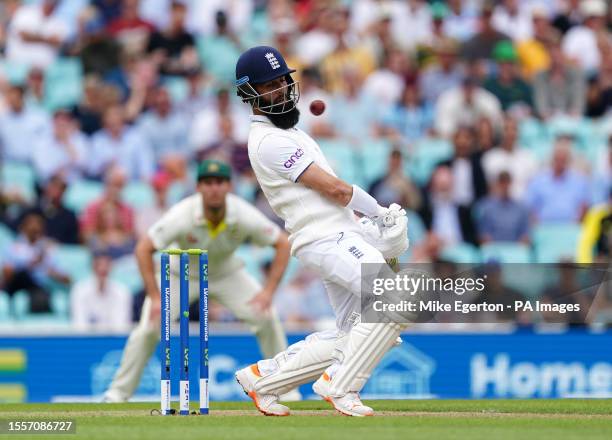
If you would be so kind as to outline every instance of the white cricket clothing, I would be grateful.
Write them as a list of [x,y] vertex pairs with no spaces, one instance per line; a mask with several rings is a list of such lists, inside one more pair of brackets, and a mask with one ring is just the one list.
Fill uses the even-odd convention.
[[[226,199],[226,210],[225,219],[214,230],[210,228],[204,214],[203,198],[199,192],[184,199],[175,205],[149,229],[148,234],[156,249],[161,250],[175,244],[183,249],[196,247],[208,250],[209,260],[209,272],[211,280],[218,279],[237,271],[244,267],[244,262],[234,255],[237,248],[247,241],[260,246],[274,245],[279,237],[280,231],[279,227],[266,217],[257,209],[241,198],[233,194],[227,194]],[[172,259],[172,270],[174,274],[178,273],[178,259]],[[191,278],[197,278],[198,274],[192,271]]]
[[285,228],[290,234],[291,251],[294,256],[301,247],[341,232],[359,232],[359,228],[352,211],[325,198],[314,190],[308,188],[296,180],[313,163],[335,176],[334,172],[315,141],[302,130],[295,128],[285,130],[274,126],[266,116],[252,114],[248,146],[249,159],[258,181],[267,199],[275,213],[285,221]]
[[[184,199],[169,209],[147,232],[157,250],[176,244],[182,248],[203,248],[209,251],[209,296],[211,300],[217,301],[228,309],[240,320],[248,324],[256,337],[263,354],[270,357],[287,347],[286,337],[275,309],[261,314],[249,303],[263,288],[244,268],[244,264],[233,252],[246,241],[262,246],[275,245],[281,230],[255,208],[234,194],[227,194],[225,219],[213,230],[205,219],[202,194],[197,193]],[[156,348],[160,335],[158,323],[150,320],[152,302],[148,295],[144,302],[140,322],[133,330],[126,345],[120,366],[105,396],[108,401],[119,402],[128,400],[137,388],[146,364]],[[171,258],[171,316],[179,317],[179,297],[177,293],[179,258]],[[197,301],[199,293],[199,274],[197,270],[190,270],[189,291],[190,301]],[[197,256],[191,256],[190,267],[197,267]]]

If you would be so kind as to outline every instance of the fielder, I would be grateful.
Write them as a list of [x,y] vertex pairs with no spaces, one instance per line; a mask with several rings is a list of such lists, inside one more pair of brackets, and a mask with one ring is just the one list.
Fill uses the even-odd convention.
[[[315,380],[313,390],[343,414],[354,416],[371,416],[374,411],[361,402],[359,392],[382,357],[396,342],[404,326],[400,324],[367,324],[360,321],[361,263],[385,264],[385,259],[399,256],[408,248],[406,212],[397,205],[386,208],[380,207],[376,200],[356,185],[350,185],[336,177],[316,142],[302,130],[295,128],[300,116],[296,104],[299,98],[299,88],[279,51],[271,47],[259,46],[248,50],[240,56],[236,68],[237,95],[252,108],[248,150],[251,163],[259,183],[272,208],[285,222],[293,255],[303,264],[317,270],[323,280],[336,316],[336,330],[314,333],[271,358],[263,360],[236,372],[236,379],[262,414],[281,416],[289,415],[289,409],[279,403],[279,396],[304,383]],[[372,219],[392,219],[380,231],[380,236],[373,236],[356,219],[354,210]]]
[[[208,160],[200,163],[197,174],[198,184],[196,193],[184,199],[168,210],[138,242],[135,253],[146,291],[140,322],[132,332],[126,344],[120,366],[103,399],[108,402],[125,402],[132,396],[140,381],[143,369],[156,348],[160,337],[160,313],[159,264],[155,264],[154,252],[176,245],[182,248],[198,248],[207,249],[209,254],[209,286],[210,296],[234,313],[237,318],[247,323],[256,335],[261,352],[266,356],[272,356],[287,347],[287,340],[275,310],[271,305],[273,296],[287,266],[289,255],[289,244],[285,233],[255,208],[239,197],[230,193],[231,169],[226,163]],[[235,250],[247,240],[259,246],[273,246],[276,251],[269,275],[263,287],[244,270],[244,263],[234,255]],[[198,301],[198,271],[190,271],[190,301]],[[179,313],[178,281],[172,285],[177,286],[176,293],[171,296],[171,314],[176,318]],[[178,259],[172,259],[171,268],[173,281],[178,280],[179,268]],[[299,400],[299,393],[292,393],[286,400]],[[198,264],[195,259],[191,264]]]

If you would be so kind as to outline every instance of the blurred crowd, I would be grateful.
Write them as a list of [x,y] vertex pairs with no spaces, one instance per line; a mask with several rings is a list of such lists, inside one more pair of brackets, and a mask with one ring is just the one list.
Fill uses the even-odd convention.
[[[0,211],[2,247],[0,288],[7,297],[27,290],[31,312],[52,311],[48,285],[72,287],[72,311],[104,300],[130,308],[135,297],[108,278],[113,266],[130,257],[136,240],[174,201],[193,190],[193,166],[198,160],[213,158],[228,161],[235,170],[234,191],[274,218],[254,179],[246,151],[250,109],[236,98],[233,86],[235,60],[245,48],[264,43],[280,49],[300,84],[301,127],[316,138],[340,176],[366,187],[382,204],[399,203],[409,210],[411,249],[403,261],[428,262],[443,259],[509,262],[609,262],[612,216],[612,8],[605,0],[224,0],[6,0],[0,3],[0,153],[2,172]],[[276,298],[286,322],[306,323],[330,317],[331,311],[312,308],[326,294],[313,274],[297,268]],[[89,277],[76,282],[51,254],[56,246],[86,248],[92,257]],[[325,100],[328,110],[317,118],[307,110],[312,99]],[[143,187],[146,198],[127,198],[130,189]],[[228,320],[222,309],[212,310],[214,318]],[[90,296],[91,291],[112,293]],[[91,323],[106,317],[93,316]]]

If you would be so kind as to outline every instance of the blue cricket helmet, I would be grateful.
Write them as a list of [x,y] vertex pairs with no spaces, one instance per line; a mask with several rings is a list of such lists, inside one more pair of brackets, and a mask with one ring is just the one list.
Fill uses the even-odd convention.
[[[291,74],[296,70],[289,68],[281,53],[275,48],[268,46],[257,46],[249,49],[239,56],[236,66],[236,78],[237,94],[245,102],[265,113],[272,114],[281,114],[292,110],[296,105],[299,99],[299,84],[292,79]],[[281,77],[285,77],[286,85],[270,92],[259,94],[255,89],[254,85],[265,83]],[[285,89],[284,100],[275,101],[274,96],[280,89]],[[261,100],[262,96],[271,99]]]

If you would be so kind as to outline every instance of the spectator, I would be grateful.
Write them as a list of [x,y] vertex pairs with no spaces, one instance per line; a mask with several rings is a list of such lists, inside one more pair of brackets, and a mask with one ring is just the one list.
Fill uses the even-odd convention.
[[317,65],[336,48],[337,40],[334,35],[335,29],[336,11],[332,8],[324,6],[320,10],[311,28],[307,28],[296,40],[295,45],[296,56],[302,61],[304,65],[312,67]]
[[349,26],[350,9],[347,7],[334,8],[335,17],[334,21],[333,34],[336,41],[334,50],[324,58],[320,64],[319,69],[324,89],[330,93],[345,92],[345,85],[342,80],[342,72],[348,69],[353,69],[365,78],[376,69],[376,61],[372,52],[368,46],[361,43],[359,40],[351,39],[348,32]]
[[363,92],[363,79],[359,73],[354,69],[347,69],[342,74],[346,89],[346,93],[337,93],[333,95],[328,103],[329,107],[329,119],[331,126],[335,127],[335,132],[343,138],[349,140],[353,143],[357,144],[373,135],[373,114],[380,104],[374,100]]
[[112,267],[112,260],[110,256],[100,251],[94,254],[92,265],[93,275],[84,279],[75,284],[70,293],[72,323],[74,328],[81,331],[125,331],[131,325],[132,296],[128,289],[123,285],[111,279],[110,274]]
[[50,177],[43,188],[42,193],[36,205],[36,209],[44,219],[44,227],[47,236],[51,239],[64,244],[79,244],[79,228],[77,219],[75,213],[70,209],[66,207],[63,201],[63,197],[66,189],[66,182],[62,176],[58,174]]
[[78,34],[73,44],[69,49],[71,55],[79,57],[83,66],[83,70],[86,75],[94,74],[103,76],[119,66],[119,61],[120,47],[116,40],[108,36],[105,31],[105,24],[102,16],[96,8],[88,7],[81,14],[79,18],[79,25]]
[[568,115],[577,117],[583,114],[585,105],[585,82],[582,72],[569,65],[565,58],[558,42],[550,44],[549,51],[551,61],[550,68],[536,75],[534,82],[534,101],[537,114],[545,120],[557,115]]
[[211,105],[196,114],[189,132],[189,143],[193,152],[205,150],[215,143],[220,142],[220,134],[218,128],[220,125],[220,121],[224,116],[228,116],[232,121],[233,138],[242,143],[246,143],[248,136],[248,126],[249,128],[248,116],[242,107],[238,107],[237,103],[232,101],[229,94],[229,89],[222,88],[217,91],[216,98]]
[[502,117],[500,102],[494,95],[477,85],[474,79],[470,77],[465,77],[461,86],[443,92],[437,103],[436,110],[436,128],[443,137],[451,137],[452,135],[460,125],[473,125],[482,117],[488,117],[496,128],[500,126]]
[[497,141],[497,134],[494,129],[490,120],[486,117],[481,117],[477,122],[475,126],[475,142],[476,146],[475,151],[477,151],[484,154],[490,150],[496,145]]
[[583,0],[580,4],[579,10],[584,18],[582,25],[576,26],[569,30],[564,37],[562,46],[564,54],[572,61],[576,62],[580,68],[588,73],[594,73],[599,69],[602,57],[602,46],[606,48],[610,48],[609,36],[605,27],[605,19],[607,11],[607,6],[605,0]]
[[93,231],[88,238],[87,244],[90,249],[104,249],[113,260],[131,254],[133,251],[136,241],[133,231],[127,232],[123,227],[120,208],[115,203],[109,202],[101,204],[98,210]]
[[580,25],[584,18],[581,11],[580,4],[583,0],[567,0],[559,2],[559,7],[552,21],[553,26],[562,34],[564,35],[573,27]]
[[6,1],[0,2],[0,50],[3,54],[5,48],[8,35],[8,29],[11,22],[16,11],[19,9],[21,1],[19,0],[10,0]]
[[429,183],[423,195],[423,204],[419,213],[430,236],[426,240],[434,249],[439,249],[445,246],[460,243],[464,241],[477,244],[477,237],[471,214],[470,208],[459,204],[454,201],[454,193],[453,188],[455,184],[451,168],[445,165],[440,165],[434,170]]
[[612,244],[612,187],[610,187],[607,201],[603,203],[593,206],[586,214],[582,223],[582,229],[578,245],[577,262],[582,264],[595,263],[610,263]]
[[189,71],[198,67],[198,55],[195,46],[194,36],[185,29],[185,22],[187,10],[187,5],[180,1],[174,0],[171,2],[170,15],[170,25],[163,31],[156,31],[152,33],[148,42],[147,52],[152,53],[159,67],[160,73],[167,75],[184,75]]
[[125,169],[130,180],[149,179],[153,173],[155,165],[153,152],[150,145],[137,127],[131,127],[126,124],[124,108],[115,104],[106,110],[103,117],[103,129],[94,134],[92,138],[92,149],[88,160],[90,165],[89,174],[97,178],[101,177],[110,166],[119,165]]
[[612,135],[608,135],[608,139],[607,148],[603,151],[601,151],[599,157],[596,158],[596,165],[594,169],[593,182],[593,195],[592,199],[595,204],[605,203],[608,200],[610,188],[612,187]]
[[395,202],[403,207],[413,210],[420,209],[421,199],[417,188],[414,184],[404,173],[402,155],[399,150],[393,150],[389,156],[387,170],[384,175],[373,181],[367,192],[374,197],[383,205],[388,206]]
[[123,0],[91,0],[92,7],[93,5],[99,13],[103,22],[106,26],[116,19],[120,17],[121,13],[121,8]]
[[199,35],[209,35],[214,32],[216,20],[219,11],[222,11],[227,19],[227,26],[229,31],[233,33],[239,33],[250,27],[251,22],[254,9],[254,0],[234,0],[230,2],[226,0],[208,0],[204,1],[189,2],[188,29],[192,32]]
[[198,151],[195,158],[199,161],[209,159],[213,159],[225,162],[230,162],[235,150],[240,149],[245,149],[247,145],[237,141],[234,136],[234,132],[232,120],[228,115],[220,117],[219,122],[219,126],[217,129],[219,136],[219,140],[211,144],[206,149]]
[[102,128],[102,115],[107,107],[111,105],[117,105],[120,101],[120,93],[118,89],[112,85],[108,84],[103,84],[99,76],[93,75],[89,75],[84,78],[83,85],[83,95],[80,103],[75,106],[72,111],[80,129],[86,134],[90,136]]
[[152,104],[151,109],[142,116],[139,121],[138,127],[145,140],[152,148],[156,163],[163,163],[166,157],[170,155],[177,156],[187,159],[190,153],[188,145],[188,140],[187,136],[188,124],[183,114],[177,111],[172,104],[168,90],[162,87],[158,87],[153,92]]
[[440,95],[447,90],[453,89],[459,87],[462,83],[464,76],[463,70],[457,61],[457,44],[452,40],[447,39],[440,42],[434,47],[436,55],[436,64],[422,71],[419,77],[421,93],[423,97],[428,103],[433,104],[437,101]]
[[537,163],[535,158],[530,151],[517,145],[518,135],[518,123],[514,118],[507,116],[504,120],[503,133],[501,144],[497,147],[490,150],[485,153],[482,160],[482,164],[488,181],[493,183],[502,171],[507,171],[512,176],[511,189],[512,198],[523,201],[528,183],[537,171]]
[[460,0],[448,0],[448,14],[445,15],[444,24],[444,29],[447,36],[458,41],[463,42],[473,37],[476,33],[478,29],[478,12],[473,3]]
[[50,128],[50,122],[48,116],[39,110],[26,107],[24,100],[24,87],[12,84],[8,89],[5,95],[8,106],[8,110],[4,115],[0,116],[0,145],[2,148],[2,155],[3,160],[7,160],[25,162],[29,162],[32,158],[32,148],[36,140],[45,134]]
[[478,30],[476,34],[468,40],[463,43],[461,50],[461,57],[471,62],[482,60],[491,60],[493,57],[493,51],[497,43],[501,41],[510,39],[509,36],[496,30],[492,22],[492,17],[493,9],[491,3],[487,2],[482,7],[479,18],[478,25]]
[[512,176],[506,171],[502,171],[499,175],[495,184],[491,191],[489,196],[480,201],[475,207],[476,213],[478,231],[478,235],[480,243],[497,242],[522,242],[527,244],[529,241],[529,217],[527,208],[512,198],[510,188],[511,190]]
[[39,183],[43,183],[53,176],[61,174],[67,182],[74,182],[83,176],[86,172],[88,152],[88,143],[85,135],[78,130],[70,112],[64,109],[59,109],[54,112],[52,130],[42,135],[34,141],[32,159]]
[[158,171],[153,177],[151,181],[151,186],[154,192],[155,199],[153,205],[141,208],[136,212],[135,227],[137,237],[141,237],[148,231],[149,227],[163,215],[168,209],[170,205],[168,197],[168,192],[169,188],[172,183],[172,177],[167,171]]
[[179,111],[186,117],[189,122],[190,126],[194,120],[196,115],[210,105],[213,98],[211,88],[210,79],[199,67],[186,72],[187,90],[187,94],[178,104]]
[[386,54],[382,67],[376,70],[366,77],[363,86],[363,93],[380,104],[383,109],[389,109],[400,100],[407,80],[415,78],[410,78],[411,74],[410,62],[405,54],[399,50],[395,49]]
[[42,111],[46,111],[45,104],[45,82],[44,71],[38,67],[32,67],[29,71],[26,80],[25,106],[29,108],[34,108]]
[[15,13],[9,27],[6,52],[7,58],[10,62],[32,65],[43,68],[47,67],[53,63],[59,54],[60,48],[68,36],[68,26],[54,14],[59,0],[42,0],[41,4],[23,4]]
[[606,55],[602,61],[602,65],[599,73],[589,78],[586,94],[585,116],[589,118],[600,118],[606,115],[612,104],[612,50]]
[[19,236],[5,251],[2,270],[3,274],[3,284],[2,289],[12,296],[18,291],[24,290],[28,293],[30,300],[30,311],[33,313],[50,312],[50,307],[48,287],[50,282],[55,281],[62,284],[69,284],[69,278],[59,270],[55,264],[56,260],[50,255],[50,244],[48,239],[45,235],[43,218],[37,212],[31,212],[24,215],[19,228]]
[[121,14],[107,25],[107,32],[120,43],[121,46],[135,52],[140,52],[145,48],[149,38],[149,34],[155,30],[154,26],[150,23],[142,19],[139,15],[139,0],[122,0],[121,7]]
[[132,234],[134,230],[134,212],[130,206],[123,202],[121,194],[126,182],[126,174],[120,167],[110,167],[105,174],[105,184],[104,191],[101,197],[90,204],[86,207],[81,216],[80,223],[81,232],[84,240],[88,241],[90,237],[95,231],[97,219],[101,217],[100,212],[104,206],[112,205],[116,207],[118,214],[120,227],[125,233]]
[[483,87],[496,96],[500,102],[502,110],[506,111],[510,109],[515,110],[520,109],[522,113],[527,114],[531,112],[532,102],[532,92],[530,87],[524,80],[520,78],[516,63],[517,59],[516,51],[510,41],[502,41],[495,46],[493,54],[495,60],[497,64],[497,74],[488,78]]
[[550,57],[548,51],[548,47],[551,42],[559,39],[558,31],[551,26],[548,16],[548,12],[539,6],[532,9],[533,37],[517,42],[516,43],[517,55],[520,61],[523,73],[526,78],[530,79],[540,72],[547,70],[550,66]]
[[426,135],[433,125],[433,111],[432,106],[427,103],[422,101],[416,84],[409,84],[405,86],[402,97],[398,104],[383,117],[382,123],[383,129],[391,130],[396,134],[407,140],[412,141],[418,140]]
[[518,0],[502,0],[495,8],[493,13],[492,20],[493,25],[497,31],[508,35],[516,42],[531,38],[532,34],[532,19],[530,7],[528,3],[521,2]]
[[482,268],[482,272],[486,280],[486,289],[477,295],[472,304],[478,304],[487,303],[500,304],[504,306],[501,311],[491,312],[485,312],[484,316],[479,313],[472,316],[477,317],[483,317],[477,321],[489,323],[493,322],[497,323],[504,322],[518,324],[521,319],[522,312],[517,310],[515,301],[521,301],[525,302],[527,298],[521,295],[519,292],[505,284],[504,271],[501,264],[496,261],[488,261]]
[[451,159],[442,163],[451,169],[453,176],[453,200],[460,206],[470,207],[476,201],[487,194],[487,184],[483,168],[481,162],[482,154],[475,150],[475,140],[473,130],[469,127],[463,126],[458,128],[453,137],[454,153],[454,157]]
[[550,168],[539,173],[531,180],[527,190],[527,196],[526,201],[531,213],[533,220],[544,223],[549,222],[576,222],[580,221],[588,208],[590,200],[588,181],[584,176],[570,169],[572,151],[569,139],[559,138],[556,143]]

